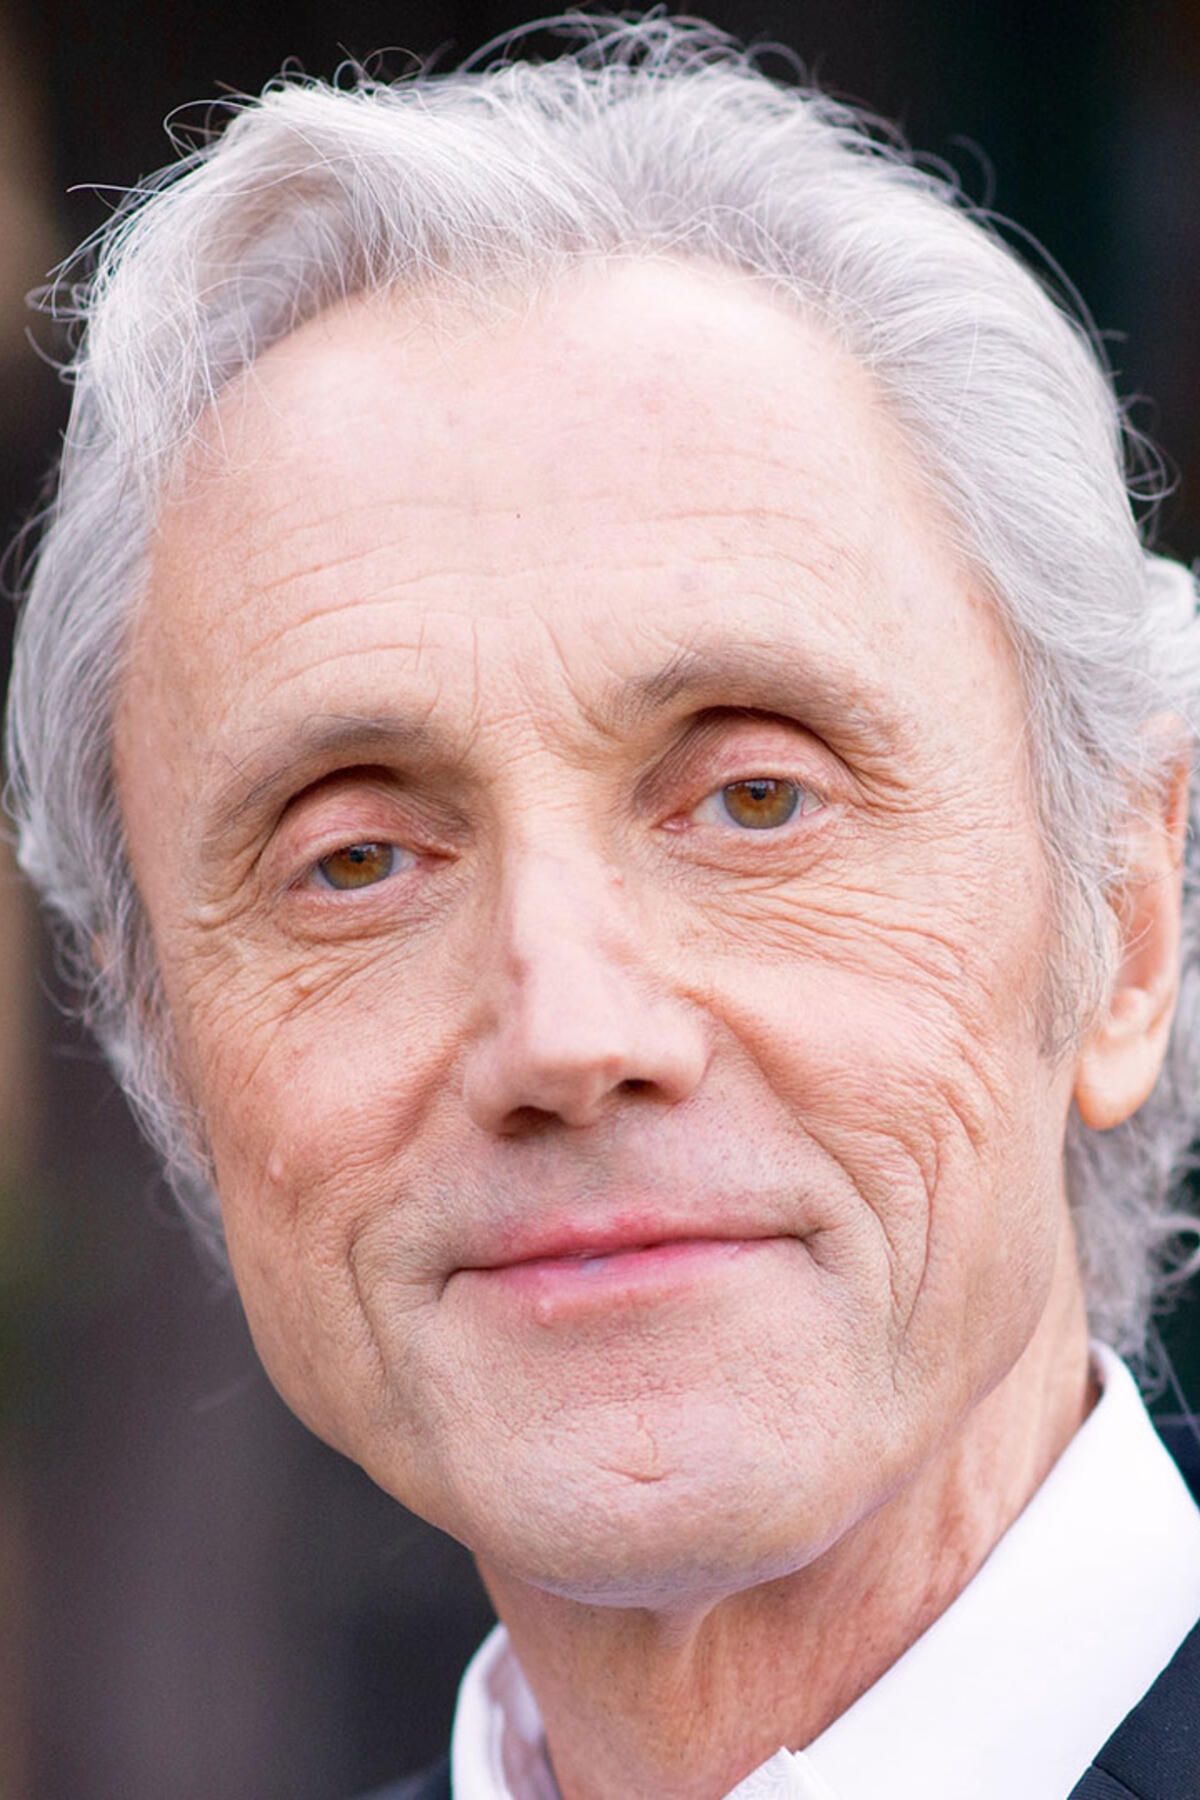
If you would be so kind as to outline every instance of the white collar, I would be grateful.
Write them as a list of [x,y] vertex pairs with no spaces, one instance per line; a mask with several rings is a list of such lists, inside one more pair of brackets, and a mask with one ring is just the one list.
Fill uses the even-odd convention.
[[[1110,1350],[1092,1346],[1102,1397],[1026,1508],[957,1599],[881,1678],[801,1753],[782,1750],[740,1784],[726,1800],[874,1800],[885,1791],[891,1800],[1010,1800],[1062,1800],[1121,1719],[1143,1695],[1200,1615],[1200,1514],[1149,1420],[1130,1373]],[[502,1627],[495,1628],[468,1667],[460,1692],[451,1742],[454,1800],[558,1800],[537,1709]]]

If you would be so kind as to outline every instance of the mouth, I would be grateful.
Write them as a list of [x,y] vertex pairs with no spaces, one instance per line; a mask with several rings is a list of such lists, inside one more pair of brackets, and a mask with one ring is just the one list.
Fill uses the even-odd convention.
[[539,1248],[495,1263],[459,1270],[459,1276],[478,1283],[497,1297],[530,1304],[543,1323],[559,1313],[574,1313],[597,1305],[610,1308],[624,1300],[647,1300],[673,1293],[678,1294],[721,1277],[731,1265],[782,1243],[780,1236],[650,1235],[622,1236],[606,1233],[587,1241]]

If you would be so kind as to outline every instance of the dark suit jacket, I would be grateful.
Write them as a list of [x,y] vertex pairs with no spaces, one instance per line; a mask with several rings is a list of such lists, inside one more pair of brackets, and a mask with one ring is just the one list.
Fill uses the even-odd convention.
[[[1070,1795],[1068,1800],[1200,1800],[1200,1627],[1198,1623],[1145,1696],[1108,1740]],[[1159,1431],[1200,1504],[1200,1439],[1195,1428],[1186,1418],[1159,1420]]]
[[[1120,1725],[1065,1800],[1200,1800],[1200,1627],[1198,1623],[1146,1695]],[[1200,1438],[1185,1419],[1159,1421],[1160,1432],[1200,1504]],[[423,1774],[376,1792],[365,1800],[452,1800],[447,1759],[443,1758]]]

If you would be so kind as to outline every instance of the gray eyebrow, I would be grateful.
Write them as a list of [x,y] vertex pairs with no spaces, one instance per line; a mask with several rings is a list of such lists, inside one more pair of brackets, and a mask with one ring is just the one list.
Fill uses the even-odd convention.
[[700,698],[713,707],[730,706],[791,716],[819,735],[854,740],[860,749],[873,756],[893,756],[905,738],[896,695],[885,690],[865,672],[815,664],[810,654],[777,643],[723,640],[684,647],[655,673],[622,685],[596,712],[604,727],[617,735],[629,732],[657,712],[682,700]]
[[227,837],[246,821],[283,806],[302,787],[339,767],[362,762],[404,760],[426,763],[448,752],[444,735],[425,713],[410,716],[399,712],[384,714],[317,714],[272,732],[259,747],[230,765],[230,775],[217,794],[204,837],[211,842]]
[[[652,674],[618,682],[588,710],[593,723],[609,737],[624,738],[678,702],[697,698],[713,708],[728,707],[796,716],[805,726],[835,743],[850,738],[868,755],[893,756],[901,737],[893,703],[856,673],[852,677],[831,669],[814,669],[810,660],[771,643],[722,640],[681,649]],[[268,729],[262,744],[230,765],[230,776],[217,794],[204,836],[211,847],[247,821],[283,807],[301,788],[339,768],[362,762],[407,763],[415,767],[462,764],[463,752],[425,706],[418,712],[314,714],[295,724]]]

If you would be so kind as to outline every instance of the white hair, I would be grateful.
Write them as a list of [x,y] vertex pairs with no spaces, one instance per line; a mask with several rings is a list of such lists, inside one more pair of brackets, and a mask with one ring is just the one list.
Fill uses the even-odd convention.
[[[137,191],[83,256],[86,279],[52,290],[53,309],[82,325],[70,373],[76,390],[57,489],[31,569],[15,655],[7,747],[21,862],[53,908],[87,1015],[187,1206],[219,1237],[202,1131],[172,1064],[172,1039],[144,910],[130,872],[112,774],[112,715],[162,482],[202,412],[226,383],[307,318],[352,293],[436,282],[472,298],[539,287],[583,261],[632,255],[703,256],[769,284],[827,327],[872,373],[1013,641],[1026,693],[1031,764],[1064,942],[1071,950],[1048,975],[1047,1054],[1075,1042],[1104,989],[1129,807],[1164,777],[1144,721],[1165,708],[1192,725],[1200,718],[1200,641],[1193,576],[1145,550],[1131,502],[1153,498],[1094,341],[953,187],[870,119],[810,88],[776,84],[719,32],[655,15],[636,23],[573,18],[575,50],[547,64],[516,60],[380,84],[355,70],[337,87],[290,76],[232,107],[227,128]],[[1064,1156],[1093,1330],[1127,1353],[1142,1349],[1154,1304],[1185,1269],[1196,1222],[1178,1203],[1200,1095],[1200,895],[1194,831],[1188,833],[1182,990],[1165,1068],[1152,1096],[1126,1125],[1098,1135],[1072,1117]]]

